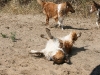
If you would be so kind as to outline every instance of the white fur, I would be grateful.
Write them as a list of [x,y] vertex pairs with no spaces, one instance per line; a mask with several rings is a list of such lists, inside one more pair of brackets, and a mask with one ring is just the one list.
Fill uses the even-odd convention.
[[[48,40],[46,45],[45,49],[44,49],[39,52],[42,52],[48,60],[51,60],[54,55],[59,51],[57,50],[60,50],[64,52],[61,47],[60,49],[59,46],[60,44],[58,39],[56,38],[55,37],[52,41],[52,39]],[[39,51],[31,50],[31,54],[32,53],[38,52]]]
[[99,17],[100,9],[98,9],[97,13],[97,17],[98,15]]
[[[61,17],[60,15],[61,11],[62,4],[58,4],[58,22],[59,28],[61,26],[64,18],[64,16]],[[63,27],[62,25],[62,29],[63,31]]]
[[97,20],[96,24],[99,29],[99,24]]
[[71,41],[72,40],[71,37],[71,32],[69,35],[65,36],[62,38],[60,39],[63,41]]
[[58,17],[60,17],[59,12],[60,14],[61,8],[61,4],[58,4]]
[[[99,13],[100,15],[100,10],[99,8],[97,12],[97,17],[99,18],[100,17]],[[97,20],[96,24],[99,29],[99,24],[98,19]]]

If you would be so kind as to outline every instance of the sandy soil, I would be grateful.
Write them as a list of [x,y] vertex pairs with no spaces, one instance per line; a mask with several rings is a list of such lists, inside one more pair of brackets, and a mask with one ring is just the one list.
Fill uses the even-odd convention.
[[[53,61],[49,61],[43,58],[37,58],[32,55],[29,54],[29,51],[33,49],[40,50],[44,48],[46,43],[46,40],[41,38],[40,35],[43,34],[47,35],[44,29],[55,24],[54,20],[51,19],[50,21],[50,25],[48,26],[44,26],[45,18],[46,17],[42,14],[32,15],[16,15],[4,14],[0,14],[0,33],[5,34],[9,38],[3,38],[1,34],[0,35],[0,75],[89,75],[93,69],[94,68],[98,65],[100,64],[100,29],[97,29],[95,23],[95,18],[93,19],[90,18],[66,17],[64,21],[65,30],[61,31],[63,30],[56,28],[52,28],[50,29],[52,34],[53,35],[57,37],[62,37],[66,35],[71,31],[81,32],[82,34],[82,35],[75,43],[73,49],[71,60],[72,64],[70,65],[69,65],[65,63],[61,65],[53,65]],[[17,40],[14,40],[17,42],[13,42],[11,38],[11,33],[15,34],[17,36],[15,36]]]

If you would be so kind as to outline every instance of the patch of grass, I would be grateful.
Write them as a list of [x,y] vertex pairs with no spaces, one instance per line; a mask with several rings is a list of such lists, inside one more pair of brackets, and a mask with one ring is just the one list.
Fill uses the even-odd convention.
[[16,42],[17,38],[16,40],[16,33],[14,32],[13,34],[11,31],[11,36],[10,37],[13,42]]
[[0,33],[3,38],[9,38],[14,42],[16,42],[17,38],[16,37],[16,32],[11,32],[11,35],[9,36],[6,34]]
[[[37,2],[36,0],[30,0],[32,1],[28,3],[24,3],[24,0],[20,3],[21,2],[18,2],[22,0],[12,0],[4,6],[1,11],[1,13],[5,13],[18,14],[35,14],[39,12],[40,12],[40,6]],[[9,10],[8,11],[8,9],[9,9]]]
[[[37,2],[37,0],[2,0],[0,1],[2,6],[2,2],[4,6],[3,5],[0,9],[0,13],[4,13],[17,14],[34,14],[41,13],[42,12],[42,8],[41,7]],[[72,5],[75,9],[75,14],[73,15],[80,17],[86,17],[84,18],[88,17],[89,13],[90,7],[92,0],[46,0],[44,1],[49,1],[57,3],[59,3],[67,1],[71,2]],[[96,2],[100,2],[100,0],[95,0]],[[8,2],[5,2],[6,1]]]
[[3,38],[8,38],[7,34],[0,33]]

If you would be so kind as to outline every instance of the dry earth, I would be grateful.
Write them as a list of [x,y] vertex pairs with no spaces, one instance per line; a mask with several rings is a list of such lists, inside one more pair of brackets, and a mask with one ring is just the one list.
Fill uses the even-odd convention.
[[[51,28],[51,34],[57,37],[62,37],[70,33],[70,31],[76,31],[77,33],[81,31],[82,35],[75,43],[73,49],[71,60],[72,64],[70,65],[69,65],[65,63],[61,65],[53,65],[53,61],[49,61],[43,58],[37,58],[32,55],[29,54],[29,51],[33,49],[40,50],[44,48],[46,43],[46,40],[41,38],[39,34],[43,34],[47,35],[44,29],[50,26],[45,26],[43,25],[45,21],[45,17],[43,14],[29,15],[18,15],[4,14],[0,14],[0,33],[5,34],[9,38],[5,38],[0,34],[0,75],[89,75],[93,69],[94,68],[98,65],[100,64],[100,29],[97,29],[95,23],[95,17],[93,20],[90,16],[90,18],[68,17],[66,17],[64,21],[65,30],[61,31],[63,30],[56,28]],[[10,37],[15,35],[11,35],[11,33],[15,34],[16,39],[14,43]],[[51,18],[50,23],[50,25],[54,25],[55,24],[53,20]]]

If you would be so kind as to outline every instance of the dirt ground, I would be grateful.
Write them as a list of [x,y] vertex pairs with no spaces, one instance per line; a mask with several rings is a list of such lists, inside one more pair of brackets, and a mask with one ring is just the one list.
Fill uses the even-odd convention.
[[[95,17],[94,19],[90,17],[91,18],[68,17],[65,18],[63,23],[65,28],[66,29],[62,31],[61,29],[57,28],[50,28],[52,35],[56,36],[57,37],[62,37],[68,34],[72,31],[76,31],[77,33],[81,32],[82,34],[82,35],[75,43],[73,47],[72,55],[71,60],[72,64],[70,65],[65,63],[60,65],[53,65],[53,61],[49,61],[43,58],[37,58],[30,54],[29,55],[29,51],[33,49],[36,50],[40,50],[44,48],[46,43],[46,40],[41,38],[40,35],[43,34],[47,35],[45,31],[45,28],[49,28],[49,26],[51,26],[55,24],[54,20],[50,19],[50,24],[51,25],[47,26],[44,25],[45,21],[45,15],[41,14],[31,15],[18,15],[4,14],[0,14],[0,55],[0,75],[89,75],[96,66],[100,64],[100,31],[95,24]],[[16,38],[15,42],[11,40],[13,40],[12,36]],[[2,36],[4,35],[8,37],[6,37]],[[10,34],[13,33],[14,35]]]

